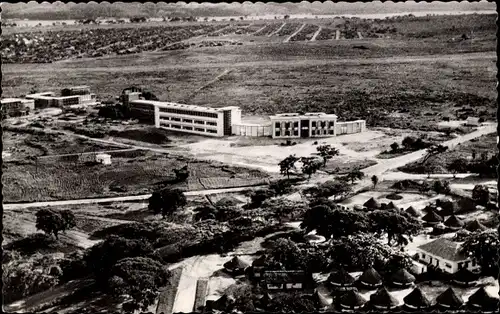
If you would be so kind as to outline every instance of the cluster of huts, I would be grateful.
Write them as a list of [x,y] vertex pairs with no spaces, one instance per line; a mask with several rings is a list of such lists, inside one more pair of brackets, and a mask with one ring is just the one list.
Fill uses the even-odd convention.
[[367,210],[393,209],[396,210],[402,210],[410,215],[421,219],[426,225],[434,227],[434,228],[452,231],[466,230],[462,232],[474,232],[487,230],[488,228],[478,221],[474,220],[466,223],[457,216],[455,211],[452,207],[442,208],[430,205],[422,209],[422,213],[411,206],[405,209],[397,207],[393,202],[385,203],[381,203],[372,197],[362,205]]
[[[266,292],[260,298],[256,303],[264,309],[267,302],[273,298],[271,293],[299,291],[303,293],[305,298],[308,298],[314,302],[318,310],[333,311],[386,310],[400,309],[407,311],[418,311],[435,309],[442,310],[463,310],[487,313],[492,313],[498,309],[498,299],[490,295],[483,286],[477,289],[469,298],[466,303],[453,288],[449,288],[442,293],[433,301],[420,288],[415,286],[416,277],[407,270],[403,268],[394,272],[385,278],[372,267],[368,268],[357,279],[342,267],[330,274],[325,283],[331,290],[331,301],[316,289],[317,284],[313,280],[311,275],[301,271],[266,271],[264,264],[265,257],[261,256],[250,265],[236,256],[224,265],[225,270],[235,276],[242,276],[246,274],[250,278],[260,283]],[[477,283],[478,275],[463,267],[457,272],[453,274],[452,282],[461,287],[471,286]],[[225,295],[212,303],[210,308],[225,310],[235,300],[229,295]],[[416,287],[403,298],[403,304],[393,295],[394,291],[399,291]],[[359,292],[375,291],[368,299]]]

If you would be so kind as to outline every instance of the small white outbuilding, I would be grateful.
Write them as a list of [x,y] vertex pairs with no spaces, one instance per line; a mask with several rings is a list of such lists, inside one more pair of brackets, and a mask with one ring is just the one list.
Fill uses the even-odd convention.
[[468,117],[466,121],[466,125],[469,126],[480,126],[481,123],[479,122],[479,118],[475,117]]
[[98,162],[105,165],[110,165],[111,163],[111,155],[107,154],[97,154],[96,157],[96,162]]

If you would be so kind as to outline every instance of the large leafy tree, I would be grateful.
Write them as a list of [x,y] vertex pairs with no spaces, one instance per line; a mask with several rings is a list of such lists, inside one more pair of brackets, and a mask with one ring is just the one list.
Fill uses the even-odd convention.
[[325,167],[328,160],[332,159],[335,156],[339,155],[339,151],[335,148],[334,148],[330,145],[319,145],[321,146],[317,146],[316,150],[317,148],[318,153],[323,160],[323,167]]
[[375,175],[374,174],[371,178],[372,183],[374,188],[375,188],[379,181],[379,178]]
[[355,181],[360,180],[364,177],[364,173],[358,169],[354,169],[356,170],[353,170],[346,175],[346,178],[351,181],[351,182],[353,185]]
[[115,265],[115,263],[124,258],[133,257],[144,257],[149,255],[153,252],[153,248],[150,242],[142,239],[140,240],[135,240],[127,239],[115,236],[110,236],[102,242],[90,248],[86,253],[84,257],[85,262],[90,268],[90,269],[95,275],[97,281],[106,281],[108,280],[111,268]]
[[278,180],[270,183],[269,188],[270,190],[274,192],[274,194],[278,196],[286,194],[292,191],[292,183],[290,180],[284,179],[282,180]]
[[59,232],[64,231],[76,226],[76,222],[74,214],[70,210],[61,211],[57,211],[49,209],[40,209],[36,214],[36,228],[43,231],[47,234],[51,234],[58,238]]
[[466,159],[462,158],[454,159],[452,163],[448,165],[447,169],[453,173],[453,177],[455,178],[457,173],[462,173],[467,171],[467,167],[468,163]]
[[161,213],[164,218],[170,215],[175,212],[179,208],[184,206],[187,204],[187,200],[184,194],[181,190],[177,189],[165,189],[153,192],[152,196],[149,199],[149,209],[153,211],[156,215]]
[[408,240],[405,236],[411,239],[411,237],[417,234],[422,228],[420,221],[406,213],[394,210],[377,210],[367,214],[370,221],[369,225],[371,226],[372,231],[379,234],[383,233],[387,233],[388,239],[387,245],[391,245],[395,240],[398,245],[404,245],[408,244]]
[[270,269],[301,270],[312,272],[320,272],[324,270],[327,265],[327,259],[324,250],[317,247],[313,247],[306,244],[298,244],[292,240],[287,238],[279,238],[271,243],[265,261],[266,266]]
[[345,267],[349,269],[362,271],[371,266],[379,270],[383,270],[386,262],[395,252],[391,247],[378,241],[378,239],[371,234],[361,233],[355,235],[333,239],[327,253],[333,267]]
[[304,216],[304,220],[300,226],[307,231],[316,230],[318,234],[323,236],[328,239],[351,235],[360,232],[368,231],[368,220],[365,213],[347,210],[336,209],[332,209],[324,205],[320,205],[310,209]]
[[111,268],[108,283],[108,290],[114,297],[127,297],[132,299],[126,303],[129,310],[139,310],[146,311],[149,306],[153,304],[158,294],[159,288],[165,285],[169,277],[169,273],[162,264],[157,261],[150,258],[140,257],[124,258],[119,261]]
[[290,175],[290,171],[294,169],[295,169],[295,164],[298,160],[299,162],[299,158],[294,155],[291,155],[279,162],[280,170],[281,174],[286,175],[289,179]]
[[308,175],[308,178],[311,178],[312,174],[316,173],[321,167],[322,165],[321,161],[320,161],[313,157],[302,157],[301,160],[302,164],[302,169],[301,169],[303,173]]
[[486,186],[480,185],[475,185],[472,191],[472,198],[477,204],[481,205],[486,206],[490,199],[490,194],[489,190]]
[[479,233],[474,233],[467,237],[462,246],[462,251],[469,256],[476,259],[481,267],[483,273],[497,277],[498,275],[498,261],[499,247],[498,230],[486,231]]

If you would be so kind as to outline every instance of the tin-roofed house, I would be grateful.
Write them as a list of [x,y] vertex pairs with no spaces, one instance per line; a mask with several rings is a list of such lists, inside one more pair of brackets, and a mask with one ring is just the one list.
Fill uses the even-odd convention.
[[425,244],[421,245],[417,248],[419,260],[428,264],[436,267],[447,273],[456,273],[459,269],[464,268],[474,271],[479,269],[478,263],[473,259],[465,255],[461,250],[461,243],[452,241],[445,238],[440,238]]

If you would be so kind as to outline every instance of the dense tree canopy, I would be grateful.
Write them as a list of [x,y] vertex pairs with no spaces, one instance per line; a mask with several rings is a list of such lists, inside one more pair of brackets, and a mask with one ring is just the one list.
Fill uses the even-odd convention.
[[316,147],[317,150],[319,155],[323,160],[323,167],[325,167],[328,160],[332,159],[333,157],[338,155],[339,153],[339,151],[335,148],[334,148],[330,145],[321,145]]
[[166,284],[169,276],[169,273],[161,263],[150,258],[140,257],[124,258],[119,261],[112,267],[109,275],[108,286],[109,292],[116,297],[128,296],[133,299],[127,303],[130,309],[145,311],[153,303],[158,294],[158,289]]
[[401,252],[396,253],[391,247],[378,241],[378,239],[370,234],[357,234],[352,236],[333,239],[327,254],[330,259],[331,264],[334,268],[343,267],[354,270],[362,271],[372,266],[378,270],[384,270],[387,262],[394,254],[402,254]]
[[187,203],[186,197],[182,191],[177,189],[165,189],[153,192],[152,196],[149,199],[149,209],[153,211],[156,215],[161,213],[163,217],[169,216],[179,208],[185,206]]
[[269,302],[267,310],[273,312],[277,312],[284,313],[282,312],[293,313],[313,313],[316,309],[313,301],[299,294],[287,293],[277,295]]
[[422,229],[422,225],[419,220],[403,211],[391,210],[377,210],[367,214],[370,221],[371,230],[377,233],[387,233],[388,237],[388,245],[391,245],[394,239],[399,245],[404,245],[408,244],[408,240],[404,236],[410,237],[416,235]]
[[499,247],[498,230],[493,231],[486,231],[479,233],[474,233],[468,236],[462,246],[463,252],[477,260],[483,272],[496,277],[498,276],[498,261]]
[[329,207],[324,205],[320,205],[312,208],[306,212],[301,227],[308,231],[316,230],[318,235],[322,235],[327,239],[340,237],[368,231],[369,226],[367,217],[365,213],[355,211],[338,209],[332,209]]
[[301,169],[303,173],[308,175],[308,179],[322,167],[322,165],[321,161],[313,157],[302,157],[301,159],[302,165],[302,169]]
[[86,253],[84,257],[86,264],[90,267],[98,281],[102,280],[107,281],[111,269],[115,264],[115,263],[124,258],[133,257],[143,257],[147,256],[153,252],[153,248],[149,242],[145,240],[135,240],[127,239],[115,236],[110,236],[102,242],[91,247]]
[[75,216],[71,211],[67,210],[62,211],[58,211],[50,209],[40,209],[36,214],[36,228],[43,231],[48,234],[53,234],[58,239],[58,232],[65,231],[75,226],[76,226]]
[[475,202],[480,205],[484,206],[488,205],[487,204],[490,200],[490,194],[489,190],[486,186],[480,185],[475,185],[472,191],[472,197]]

